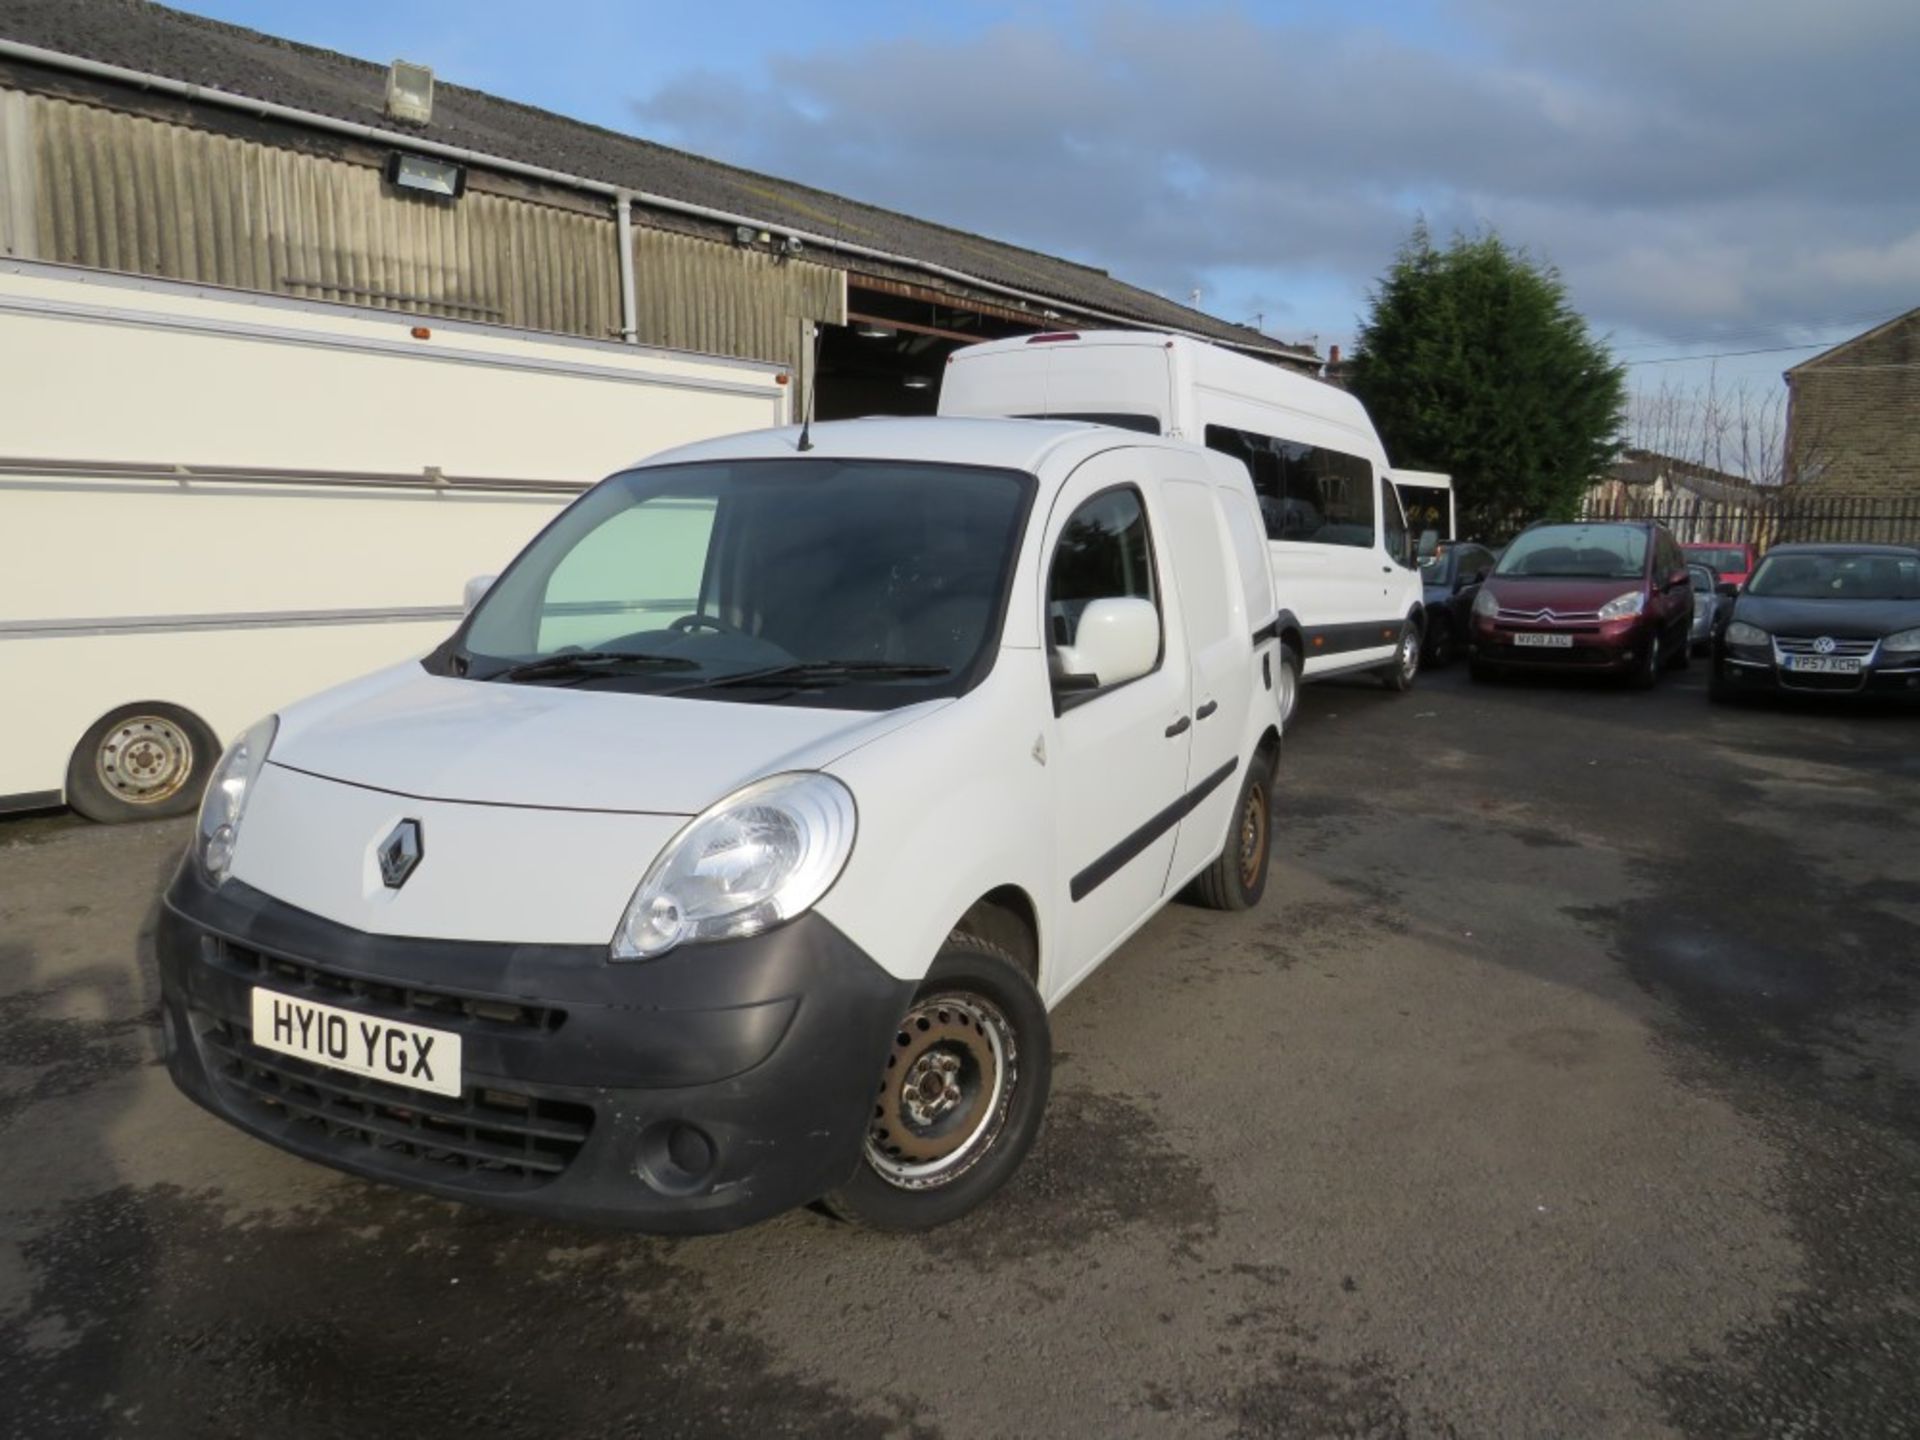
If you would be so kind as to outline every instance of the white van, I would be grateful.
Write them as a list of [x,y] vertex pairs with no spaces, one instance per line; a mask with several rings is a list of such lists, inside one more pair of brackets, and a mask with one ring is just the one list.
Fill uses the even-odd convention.
[[666,446],[786,421],[790,399],[778,366],[18,261],[0,261],[0,600],[0,694],[9,701],[0,753],[0,811],[66,803],[102,822],[191,811],[224,739],[271,707],[433,646],[460,617],[458,582],[480,570],[498,570],[559,509],[631,455],[636,434]]
[[1233,910],[1261,899],[1269,861],[1269,788],[1280,745],[1272,591],[1246,471],[1199,447],[1087,425],[927,419],[849,422],[753,434],[681,449],[606,480],[549,525],[433,653],[294,705],[248,730],[219,762],[189,855],[166,896],[159,937],[170,1072],[188,1096],[241,1128],[315,1160],[437,1194],[661,1231],[724,1230],[824,1196],[845,1215],[886,1228],[925,1228],[978,1204],[1010,1175],[1034,1137],[1050,1082],[1048,1011],[1175,893]]
[[1373,670],[1394,690],[1410,689],[1420,665],[1423,587],[1409,551],[1405,518],[1380,439],[1359,400],[1336,387],[1199,341],[1156,333],[1091,331],[1038,334],[966,347],[950,356],[938,400],[941,415],[1076,418],[1193,441],[1237,459],[1249,470],[1265,523],[1281,614],[1281,633],[1289,676],[1281,707],[1291,716],[1294,673],[1309,679]]

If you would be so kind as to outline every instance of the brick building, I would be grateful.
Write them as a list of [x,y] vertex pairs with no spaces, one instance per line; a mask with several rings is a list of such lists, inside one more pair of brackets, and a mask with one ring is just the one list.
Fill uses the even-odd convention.
[[1866,497],[1920,497],[1920,307],[1799,364],[1785,373],[1789,394],[1787,437],[1788,475],[1794,482],[1824,494]]

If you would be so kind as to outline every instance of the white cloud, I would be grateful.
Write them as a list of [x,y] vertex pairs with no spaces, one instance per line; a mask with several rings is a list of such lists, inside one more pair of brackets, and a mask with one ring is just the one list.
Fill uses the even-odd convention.
[[1909,0],[1687,0],[1626,0],[1582,6],[1455,0],[1449,44],[1430,44],[1377,28],[1265,23],[1238,9],[1088,8],[1069,20],[1021,19],[954,42],[896,39],[774,59],[761,83],[691,74],[634,102],[649,131],[691,148],[927,217],[1098,264],[1137,284],[1177,296],[1222,274],[1265,296],[1287,293],[1289,277],[1342,278],[1355,305],[1421,208],[1440,230],[1488,223],[1561,265],[1577,303],[1602,327],[1693,337],[1718,326],[1798,323],[1920,301],[1920,195],[1910,181],[1920,98],[1910,70],[1920,47],[1920,6]]

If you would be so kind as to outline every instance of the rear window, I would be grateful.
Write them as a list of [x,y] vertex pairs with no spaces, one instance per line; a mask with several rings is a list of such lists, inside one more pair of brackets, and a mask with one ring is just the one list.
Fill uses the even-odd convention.
[[1723,547],[1690,546],[1685,547],[1688,560],[1706,565],[1722,573],[1740,573],[1746,571],[1748,563],[1745,552],[1742,548],[1733,546]]
[[1544,526],[1524,532],[1507,549],[1494,573],[1504,577],[1609,578],[1639,578],[1645,573],[1650,536],[1644,528],[1614,524]]

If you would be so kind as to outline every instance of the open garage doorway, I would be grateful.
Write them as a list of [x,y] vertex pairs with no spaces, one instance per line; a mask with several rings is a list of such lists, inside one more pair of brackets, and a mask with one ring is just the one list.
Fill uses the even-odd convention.
[[915,285],[857,276],[848,276],[848,324],[821,326],[818,392],[813,406],[816,419],[829,420],[874,415],[929,416],[936,412],[938,388],[948,354],[965,345],[1039,330],[1060,323],[1058,315],[1025,317],[1018,310],[977,303]]

